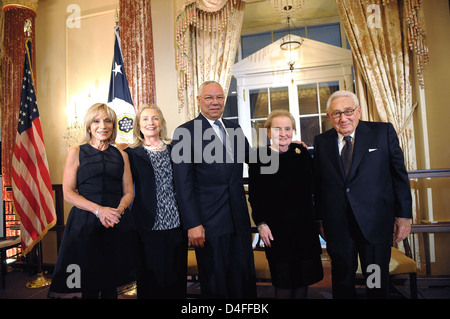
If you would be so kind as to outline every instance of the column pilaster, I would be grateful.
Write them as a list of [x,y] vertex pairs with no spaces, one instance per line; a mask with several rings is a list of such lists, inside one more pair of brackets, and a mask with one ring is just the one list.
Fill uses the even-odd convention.
[[[4,28],[3,43],[1,55],[1,94],[0,98],[1,108],[1,129],[2,181],[3,187],[11,185],[11,163],[17,129],[18,114],[20,105],[20,100],[25,50],[25,42],[28,36],[24,31],[24,27],[26,20],[30,20],[32,24],[32,31],[30,35],[33,45],[35,49],[35,19],[37,12],[38,0],[3,0],[2,10],[4,15]],[[35,50],[33,50],[33,69],[36,69],[35,62]],[[8,196],[4,187],[3,197]]]
[[119,21],[121,36],[121,42],[122,52],[128,83],[136,112],[140,106],[144,103],[156,104],[156,93],[155,82],[154,59],[153,36],[152,28],[151,5],[151,0],[120,0],[120,8]]

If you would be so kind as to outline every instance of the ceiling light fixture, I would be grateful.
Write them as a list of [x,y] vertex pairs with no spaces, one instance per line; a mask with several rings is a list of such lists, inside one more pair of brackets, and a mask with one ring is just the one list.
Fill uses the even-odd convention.
[[284,50],[288,51],[288,64],[291,71],[291,73],[294,69],[294,66],[295,62],[294,55],[292,51],[297,49],[301,46],[302,42],[295,40],[291,38],[291,24],[295,27],[292,21],[291,17],[290,12],[293,8],[291,5],[287,5],[283,8],[287,13],[286,17],[287,21],[286,30],[287,34],[284,38],[283,36],[282,42],[280,46],[281,49]]

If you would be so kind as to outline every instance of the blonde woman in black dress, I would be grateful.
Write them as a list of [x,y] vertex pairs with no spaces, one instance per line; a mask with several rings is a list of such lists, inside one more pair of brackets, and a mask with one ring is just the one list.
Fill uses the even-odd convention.
[[130,284],[135,280],[134,275],[133,251],[135,234],[131,215],[128,210],[134,194],[131,171],[127,154],[113,146],[117,132],[117,120],[115,112],[105,104],[97,103],[88,109],[84,119],[85,143],[71,148],[68,153],[63,178],[63,192],[65,201],[73,205],[67,220],[48,296],[52,298],[63,298],[72,297],[113,299],[118,297],[118,289],[122,286]]
[[268,154],[275,152],[279,154],[279,167],[277,172],[273,174],[261,174],[261,166],[265,166],[260,162],[249,165],[249,200],[251,204],[253,221],[258,225],[258,231],[264,243],[276,297],[282,299],[299,298],[307,298],[307,287],[323,279],[323,270],[320,256],[321,248],[313,211],[312,161],[308,150],[301,144],[291,143],[296,121],[288,111],[280,110],[271,112],[265,124],[268,136],[272,141],[271,145],[258,151]]

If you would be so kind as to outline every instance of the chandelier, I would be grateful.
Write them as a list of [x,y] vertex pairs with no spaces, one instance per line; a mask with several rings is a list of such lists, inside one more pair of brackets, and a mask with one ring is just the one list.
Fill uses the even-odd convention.
[[[291,51],[298,49],[301,46],[302,42],[291,38],[291,24],[295,27],[292,21],[291,16],[293,8],[294,7],[285,6],[284,11],[285,9],[286,19],[286,31],[287,35],[283,38],[280,47],[282,50],[286,50],[288,53],[288,62],[289,68],[292,72],[294,69],[295,60],[294,58],[295,54]],[[297,2],[295,1],[285,1],[288,2]]]
[[76,108],[76,102],[74,105],[74,116],[70,121],[69,119],[70,124],[67,126],[65,134],[63,136],[63,140],[67,143],[67,147],[70,149],[73,146],[78,145],[83,137],[83,126],[82,122],[78,120],[78,118]]

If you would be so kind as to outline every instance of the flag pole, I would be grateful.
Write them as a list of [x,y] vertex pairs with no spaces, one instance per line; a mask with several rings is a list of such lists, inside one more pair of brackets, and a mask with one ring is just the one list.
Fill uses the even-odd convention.
[[[136,296],[137,294],[137,287],[136,283],[134,283],[130,285],[132,286],[125,287],[124,291],[124,295],[129,296]],[[119,20],[119,14],[117,9],[116,7],[115,14],[115,24],[117,28],[118,26],[120,31]],[[113,93],[115,90],[115,77],[113,77]],[[113,105],[115,104],[115,100],[113,97],[112,103],[113,101]],[[114,32],[116,32],[116,28],[115,27]]]
[[[116,7],[115,14],[115,21],[114,36],[115,42],[116,40],[116,29],[118,26],[120,31],[119,20],[119,14],[117,9]],[[112,78],[113,84],[112,82],[113,92],[115,92],[115,77]],[[114,98],[112,99],[113,105],[114,106],[115,104],[115,100]],[[113,57],[113,65],[114,63],[114,55]]]
[[[114,14],[114,19],[116,23],[116,25],[114,28],[114,40],[115,42],[117,37],[116,34],[116,28],[119,28],[120,31],[119,20],[119,10],[118,12],[116,7],[116,11]],[[113,79],[113,92],[115,92],[116,88],[116,78],[115,76],[111,79]],[[115,105],[115,100],[113,97],[112,101],[113,103],[113,108]],[[113,65],[114,63],[114,55],[113,57]]]
[[[45,277],[42,268],[42,244],[40,240],[39,243],[33,249],[37,258],[37,278],[27,283],[26,286],[28,288],[40,288],[51,284],[51,279]],[[31,19],[26,19],[24,26],[24,33],[26,34],[26,38],[25,45],[27,45],[28,40],[31,40],[32,24]],[[29,68],[32,68],[31,64]]]

